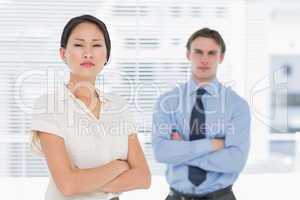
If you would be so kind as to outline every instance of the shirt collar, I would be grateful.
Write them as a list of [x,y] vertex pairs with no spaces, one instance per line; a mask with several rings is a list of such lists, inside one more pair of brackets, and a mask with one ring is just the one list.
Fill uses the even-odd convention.
[[188,81],[188,90],[190,95],[193,95],[200,87],[205,89],[209,95],[214,96],[218,94],[219,92],[220,83],[216,78],[206,84],[202,86],[199,86],[196,81],[192,78]]
[[[60,87],[59,92],[63,92],[61,96],[62,97],[61,100],[64,101],[70,98],[74,100],[76,100],[77,99],[67,86],[67,83],[65,83]],[[103,91],[101,91],[97,88],[95,88],[96,90],[96,92],[99,97],[101,102],[106,103],[109,101],[112,101],[112,99],[107,96],[109,95],[105,95]]]

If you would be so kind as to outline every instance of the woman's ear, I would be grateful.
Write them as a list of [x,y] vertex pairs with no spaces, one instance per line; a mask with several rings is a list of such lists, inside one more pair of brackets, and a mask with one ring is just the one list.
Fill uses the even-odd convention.
[[109,61],[109,60],[108,58],[104,64],[105,67],[108,63]]
[[61,47],[59,50],[60,56],[62,60],[66,63],[65,50],[65,48]]

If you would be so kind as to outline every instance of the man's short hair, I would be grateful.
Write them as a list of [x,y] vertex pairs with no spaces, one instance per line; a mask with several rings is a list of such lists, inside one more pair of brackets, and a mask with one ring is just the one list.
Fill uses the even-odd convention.
[[191,49],[191,45],[194,40],[199,37],[211,38],[212,39],[221,47],[221,53],[224,54],[226,50],[225,42],[221,36],[218,31],[211,29],[207,28],[203,28],[199,30],[198,30],[191,35],[187,42],[186,47],[188,51]]

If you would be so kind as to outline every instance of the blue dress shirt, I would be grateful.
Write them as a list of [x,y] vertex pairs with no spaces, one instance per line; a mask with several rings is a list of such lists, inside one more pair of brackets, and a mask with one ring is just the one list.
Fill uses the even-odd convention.
[[[195,103],[196,97],[196,91],[199,87],[192,78],[186,83],[180,85],[171,91],[160,96],[156,103],[153,115],[153,125],[152,142],[155,156],[158,162],[167,164],[166,177],[169,186],[180,192],[190,194],[204,194],[215,191],[233,184],[244,167],[248,156],[250,141],[250,116],[249,107],[246,101],[239,96],[232,90],[224,86],[216,79],[203,87],[207,92],[202,98],[205,110],[206,122],[206,138],[199,140],[189,141],[190,128],[189,123],[192,109]],[[197,166],[207,171],[207,178],[203,183],[196,187],[188,180],[188,165]],[[225,147],[219,151],[214,151],[211,141],[214,138],[223,138],[225,141]],[[171,133],[174,128],[180,133],[182,140],[180,141],[171,140]]]

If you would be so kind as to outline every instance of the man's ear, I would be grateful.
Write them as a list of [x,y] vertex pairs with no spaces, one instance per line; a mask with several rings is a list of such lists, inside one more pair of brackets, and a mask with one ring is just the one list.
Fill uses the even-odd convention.
[[222,54],[220,55],[220,59],[219,63],[221,64],[223,62],[224,58],[224,54]]
[[65,56],[65,50],[66,52],[65,48],[61,47],[59,50],[60,56],[63,61],[65,61],[66,57]]
[[190,54],[191,54],[190,50],[187,50],[186,53],[186,57],[188,60],[192,60],[190,58]]

